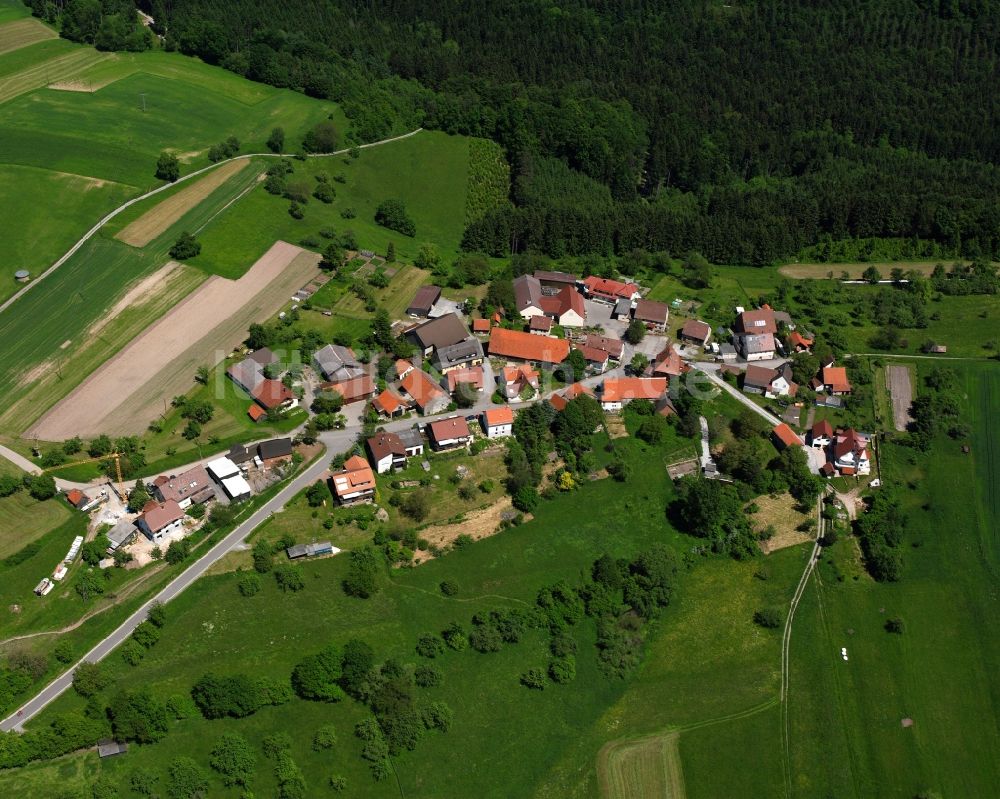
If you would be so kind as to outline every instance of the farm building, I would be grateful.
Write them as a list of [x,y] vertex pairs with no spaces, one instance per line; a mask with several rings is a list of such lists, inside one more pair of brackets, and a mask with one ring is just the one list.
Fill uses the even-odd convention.
[[786,423],[779,423],[772,431],[773,438],[778,449],[783,449],[793,446],[802,446],[802,441]]
[[333,382],[347,380],[361,375],[364,371],[363,365],[359,362],[353,350],[347,347],[330,344],[313,353],[312,361],[317,370],[322,374],[325,380]]
[[264,466],[273,466],[291,460],[293,452],[292,445],[292,440],[289,438],[280,438],[260,442],[257,447],[257,454]]
[[587,296],[592,299],[614,305],[624,298],[631,301],[639,298],[639,286],[634,283],[625,283],[615,280],[593,276],[589,276],[581,282]]
[[320,390],[337,394],[341,396],[344,404],[347,405],[366,400],[374,396],[377,391],[377,386],[373,378],[366,373],[343,381],[321,384]]
[[554,296],[542,296],[541,301],[541,307],[544,314],[563,327],[583,327],[586,320],[586,310],[583,296],[570,286],[565,286]]
[[513,286],[515,301],[515,307],[519,315],[526,320],[532,317],[544,315],[542,304],[542,287],[540,281],[532,275],[522,275],[514,279]]
[[443,373],[447,373],[452,370],[481,365],[484,359],[482,344],[476,337],[469,337],[459,342],[436,349],[433,360],[435,367]]
[[578,276],[569,273],[558,271],[535,270],[534,274],[534,278],[538,280],[543,288],[554,289],[560,289],[566,286],[573,287],[578,283]]
[[634,399],[646,399],[654,401],[660,398],[667,390],[668,382],[666,378],[621,377],[605,379],[599,391],[602,408],[606,411],[617,412]]
[[291,560],[308,557],[337,554],[341,551],[332,545],[330,541],[323,541],[304,544],[297,544],[287,548],[286,553],[287,557]]
[[588,371],[593,374],[601,374],[606,370],[609,360],[609,355],[606,350],[588,346],[585,344],[574,344],[573,349],[578,350],[583,356],[586,362]]
[[531,316],[529,322],[528,329],[531,334],[538,335],[549,335],[552,329],[554,323],[550,317],[542,315]]
[[434,351],[466,340],[470,335],[466,327],[457,314],[450,313],[421,324],[408,331],[407,336],[421,349],[423,356],[430,356]]
[[649,329],[658,332],[662,332],[666,326],[669,314],[669,309],[668,304],[646,299],[639,299],[636,303],[633,312],[633,319],[642,322]]
[[496,328],[492,329],[488,348],[490,356],[547,365],[554,365],[562,362],[569,354],[570,346],[567,340],[536,336],[523,332]]
[[434,305],[439,299],[441,295],[441,288],[433,285],[427,285],[419,288],[406,310],[407,315],[416,318],[429,316]]
[[585,339],[585,344],[589,347],[604,350],[608,355],[611,360],[620,361],[624,351],[624,342],[620,339],[594,334],[588,334]]
[[711,338],[712,333],[710,325],[700,320],[688,320],[682,327],[678,334],[679,339],[701,346],[705,346]]

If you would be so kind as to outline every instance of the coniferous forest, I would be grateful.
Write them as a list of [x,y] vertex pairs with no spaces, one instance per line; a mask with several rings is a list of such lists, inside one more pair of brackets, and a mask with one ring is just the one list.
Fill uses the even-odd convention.
[[[1000,3],[993,0],[761,0],[750,2],[615,0],[367,0],[139,0],[168,46],[259,81],[335,100],[347,111],[356,138],[370,140],[416,125],[494,139],[504,147],[512,166],[512,204],[470,224],[464,247],[497,255],[529,249],[553,255],[622,252],[638,247],[678,254],[697,249],[716,262],[763,265],[841,241],[835,251],[863,257],[875,240],[881,257],[1000,256],[1000,89]],[[55,13],[49,0],[33,0],[38,13]],[[68,8],[95,0],[68,0]]]

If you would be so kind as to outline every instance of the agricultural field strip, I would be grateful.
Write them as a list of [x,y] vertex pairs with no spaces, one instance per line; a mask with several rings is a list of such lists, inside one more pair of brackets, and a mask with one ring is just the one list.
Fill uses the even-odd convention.
[[[74,435],[96,435],[102,432],[141,432],[149,421],[141,414],[180,388],[191,383],[193,370],[201,362],[213,366],[242,336],[252,316],[273,312],[298,287],[312,278],[314,269],[292,266],[305,253],[315,266],[318,256],[284,242],[278,242],[238,281],[217,277],[211,278],[116,354],[48,412],[32,430],[31,437],[47,440],[61,440]],[[132,413],[122,414],[123,406],[130,405],[136,394],[141,394],[139,405]],[[215,356],[205,353],[201,344],[214,343]],[[172,376],[173,380],[159,381],[164,371]],[[181,362],[185,368],[179,372],[172,365]],[[130,429],[133,422],[139,429]],[[227,324],[232,318],[236,324]]]
[[112,58],[110,54],[85,49],[71,52],[48,60],[0,80],[0,105],[28,92],[41,88],[54,81],[63,80],[77,73],[82,69]]
[[44,40],[57,38],[57,33],[34,18],[30,17],[0,25],[0,54],[8,52],[28,46]]
[[144,247],[174,224],[189,210],[206,198],[229,178],[248,166],[250,162],[245,160],[231,161],[224,166],[157,204],[117,233],[115,238],[131,246]]
[[[108,222],[129,207],[165,191],[181,182],[189,180],[232,161],[257,157],[271,157],[275,158],[286,157],[280,154],[266,153],[240,155],[200,169],[183,176],[173,183],[168,183],[124,203],[106,215],[99,221],[61,257],[35,279],[0,305],[0,314],[40,281],[55,271],[71,257]],[[372,148],[411,137],[422,131],[422,127],[407,133],[366,144],[358,145],[358,149]],[[330,153],[308,155],[315,158],[332,157],[348,153],[351,148],[346,148]]]

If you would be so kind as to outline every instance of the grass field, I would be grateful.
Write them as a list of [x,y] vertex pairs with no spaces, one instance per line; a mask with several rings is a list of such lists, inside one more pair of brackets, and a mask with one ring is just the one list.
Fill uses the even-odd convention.
[[[418,287],[430,282],[430,273],[413,266],[397,266],[398,271],[391,279],[389,285],[384,289],[372,289],[380,307],[385,308],[393,319],[402,318]],[[355,318],[368,318],[372,315],[364,309],[364,303],[354,293],[347,293],[335,304],[333,310],[339,315]]]
[[963,259],[940,259],[936,261],[873,262],[855,263],[795,263],[783,265],[777,269],[779,273],[787,277],[798,279],[808,278],[815,279],[841,279],[846,274],[849,279],[860,279],[867,268],[874,267],[879,271],[884,279],[889,279],[893,269],[899,268],[905,271],[915,271],[920,274],[930,276],[937,264],[943,264],[949,269],[953,263],[959,262],[969,264]]
[[57,38],[57,33],[34,18],[29,17],[14,21],[6,22],[0,26],[0,54],[16,50],[48,39]]
[[639,796],[661,797],[665,799],[684,799],[686,795],[678,745],[678,734],[673,732],[636,740],[610,744],[600,752],[598,762],[598,776],[603,796],[613,799],[628,799]]
[[[71,509],[60,496],[43,502],[32,499],[25,491],[20,491],[11,496],[0,498],[0,561],[37,539],[46,532],[65,522],[71,515]],[[0,475],[23,476],[22,472],[6,460],[0,459]]]
[[[277,238],[296,243],[307,236],[321,240],[319,230],[354,231],[361,247],[384,253],[387,243],[394,241],[399,261],[413,261],[422,242],[434,242],[446,263],[456,255],[464,227],[464,205],[467,188],[469,140],[426,131],[409,138],[380,147],[362,150],[357,160],[346,156],[312,159],[306,162],[294,162],[295,173],[288,180],[313,185],[315,174],[344,175],[345,183],[332,183],[338,196],[329,206],[313,199],[304,208],[304,218],[296,221],[288,213],[289,202],[257,188],[241,200],[235,208],[209,225],[201,235],[204,250],[192,263],[217,274],[230,274],[256,259]],[[416,226],[416,237],[411,239],[376,225],[373,218],[378,203],[389,198],[403,199]],[[353,208],[355,218],[344,219],[340,211]]]

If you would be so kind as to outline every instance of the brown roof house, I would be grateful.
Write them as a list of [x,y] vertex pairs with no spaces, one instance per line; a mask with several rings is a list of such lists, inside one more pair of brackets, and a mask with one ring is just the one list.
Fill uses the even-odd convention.
[[463,341],[470,337],[470,333],[458,315],[454,313],[449,313],[421,324],[408,331],[407,336],[421,349],[424,356],[429,356],[437,349],[449,346]]
[[428,433],[431,444],[435,450],[444,450],[464,447],[472,441],[472,434],[464,417],[455,416],[431,423],[428,427]]
[[698,320],[687,320],[679,332],[678,337],[682,340],[702,346],[706,345],[710,339],[712,331],[710,325],[705,322]]
[[583,327],[586,320],[586,310],[583,296],[571,286],[565,286],[554,296],[543,296],[540,301],[543,312],[555,322],[564,327]]
[[648,329],[655,331],[662,332],[666,326],[669,314],[669,306],[665,303],[655,301],[646,299],[639,299],[636,303],[633,313],[633,319],[644,323]]
[[332,491],[338,502],[342,505],[350,505],[371,502],[375,494],[376,486],[374,473],[366,460],[360,456],[356,455],[347,459],[342,470],[331,474],[329,480]]
[[176,476],[160,476],[153,481],[154,495],[161,503],[173,499],[182,509],[194,504],[200,504],[215,498],[215,493],[211,479],[205,467],[199,464]]
[[416,406],[422,415],[433,415],[446,410],[451,401],[449,395],[439,386],[435,383],[431,377],[422,370],[412,368],[399,383],[399,388]]
[[366,440],[366,444],[372,464],[379,475],[395,469],[401,469],[406,467],[408,458],[421,454],[423,450],[422,441],[418,447],[408,446],[398,434],[390,432],[380,431],[374,436]]
[[135,523],[144,534],[154,543],[161,543],[173,534],[182,530],[182,523],[185,516],[184,511],[176,501],[171,499],[161,503],[154,500],[147,502]]

